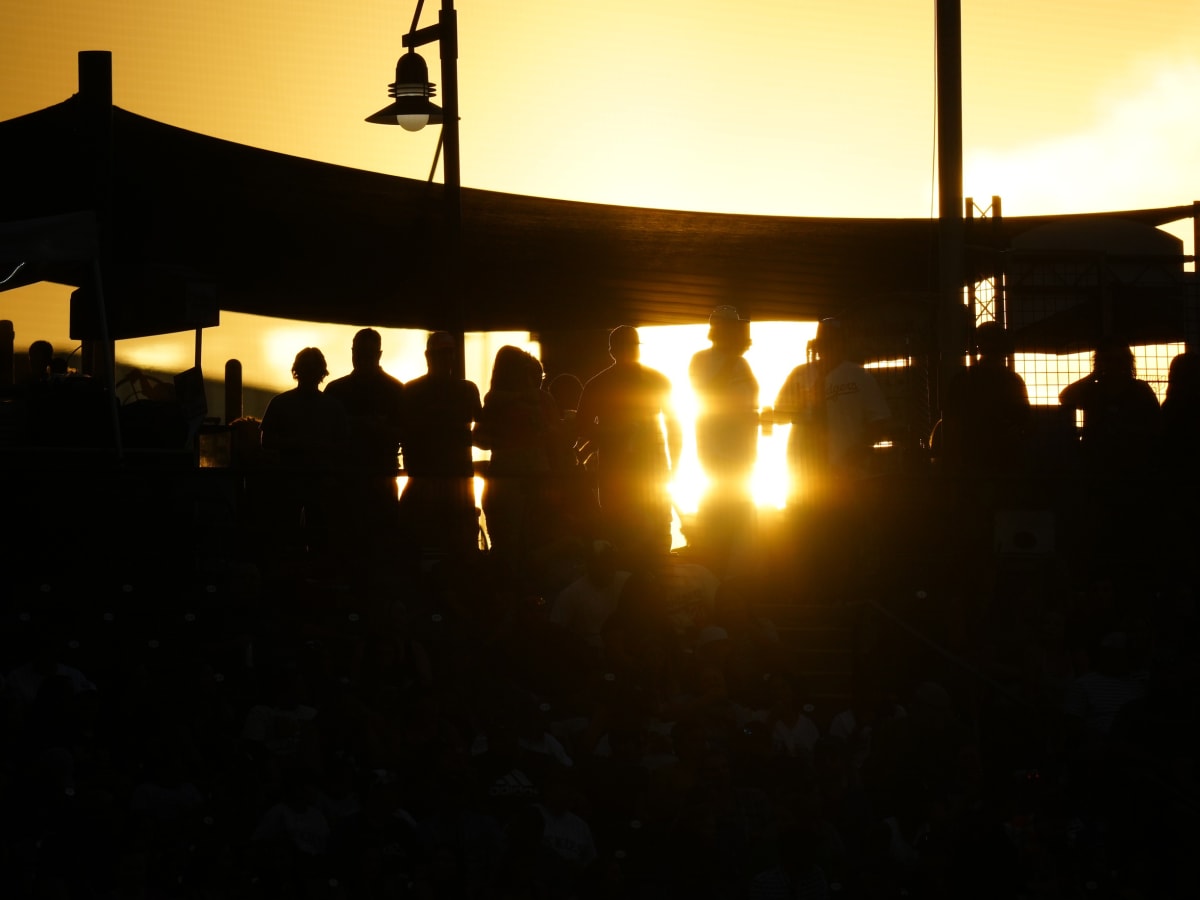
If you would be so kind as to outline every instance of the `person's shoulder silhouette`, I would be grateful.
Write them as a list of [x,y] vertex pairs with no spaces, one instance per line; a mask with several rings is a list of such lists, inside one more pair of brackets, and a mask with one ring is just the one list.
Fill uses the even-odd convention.
[[1116,339],[1104,339],[1093,352],[1093,368],[1089,374],[1064,388],[1059,397],[1061,406],[1068,411],[1082,413],[1083,420],[1079,444],[1090,461],[1102,466],[1138,464],[1157,446],[1160,410],[1157,396],[1150,385],[1137,377],[1134,354],[1128,345]]
[[428,372],[406,383],[404,397],[403,451],[405,467],[410,476],[437,475],[452,477],[468,477],[474,474],[472,458],[473,430],[483,408],[477,384],[455,375],[456,340],[449,332],[438,331],[428,336],[425,354]]
[[942,456],[950,465],[995,470],[1009,469],[1019,461],[1032,414],[1027,387],[1022,377],[1007,365],[1012,349],[1008,334],[1000,324],[994,321],[981,324],[975,331],[975,351],[972,364],[960,371],[951,382],[943,410],[942,433],[944,442]]
[[345,410],[349,418],[354,460],[360,466],[389,474],[395,472],[402,424],[404,384],[385,371],[380,364],[382,352],[381,337],[375,329],[365,328],[355,334],[352,344],[352,371],[325,386],[324,394],[337,400]]
[[292,374],[297,383],[295,388],[277,395],[270,400],[260,423],[261,442],[264,450],[275,455],[281,463],[302,466],[330,464],[337,455],[348,428],[345,410],[337,400],[322,393],[320,385],[328,373],[325,357],[317,347],[307,347],[298,352],[293,363]]

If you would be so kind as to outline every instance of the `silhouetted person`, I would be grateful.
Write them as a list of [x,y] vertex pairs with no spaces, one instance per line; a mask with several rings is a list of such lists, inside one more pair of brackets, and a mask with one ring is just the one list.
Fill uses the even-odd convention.
[[1180,475],[1194,470],[1196,449],[1200,446],[1200,355],[1195,351],[1187,351],[1177,355],[1170,363],[1166,392],[1161,408],[1161,436],[1164,461],[1172,472]]
[[942,434],[943,444],[942,458],[950,472],[991,475],[1015,472],[1020,463],[1031,418],[1031,409],[1026,385],[1021,376],[1007,367],[1007,357],[1012,353],[1008,336],[999,322],[982,323],[975,331],[975,355],[973,364],[959,372],[951,382],[943,410]]
[[575,420],[579,439],[594,468],[603,534],[622,550],[663,553],[670,549],[671,508],[668,485],[679,460],[682,446],[682,432],[671,403],[671,383],[665,375],[639,363],[640,341],[636,329],[623,324],[609,333],[609,352],[614,363],[585,382]]
[[1081,551],[1106,566],[1129,560],[1134,541],[1148,539],[1136,526],[1138,514],[1146,500],[1144,489],[1154,471],[1152,467],[1159,444],[1160,411],[1157,397],[1148,383],[1137,378],[1133,353],[1127,344],[1111,338],[1103,340],[1094,351],[1092,372],[1063,389],[1059,398],[1064,413],[1072,417],[1081,412],[1083,420],[1078,446],[1082,477],[1075,485],[1080,491],[1079,526],[1071,530]]
[[51,372],[51,366],[54,359],[54,350],[52,344],[45,340],[35,340],[28,348],[29,373],[26,382],[33,383],[45,382],[49,380]]
[[581,638],[595,653],[598,662],[601,658],[603,647],[603,630],[606,620],[618,607],[622,590],[631,573],[621,568],[614,547],[606,541],[596,540],[587,548],[584,573],[561,590],[552,604],[549,615],[550,621],[569,629]]
[[401,524],[406,537],[418,547],[429,546],[457,556],[478,549],[478,515],[474,497],[473,430],[482,409],[478,387],[473,382],[455,376],[456,339],[448,332],[440,331],[429,334],[426,350],[427,373],[406,383],[404,397],[403,459],[408,479],[400,499]]
[[1007,333],[997,321],[980,324],[975,331],[972,364],[956,372],[946,392],[934,451],[939,470],[948,477],[946,494],[953,512],[947,516],[949,531],[945,538],[949,558],[960,562],[960,571],[971,580],[977,577],[982,555],[989,559],[993,549],[996,509],[1018,507],[1025,504],[1018,497],[1025,484],[1013,478],[1022,472],[1032,415],[1025,381],[1007,366],[1012,349]]
[[322,393],[320,385],[328,374],[325,358],[319,348],[309,347],[298,352],[291,369],[298,386],[271,398],[259,426],[262,449],[280,470],[279,510],[282,527],[288,531],[299,529],[303,547],[310,551],[326,549],[329,533],[330,490],[333,476],[341,464],[349,427],[346,412],[337,400]]
[[1149,383],[1137,378],[1134,356],[1129,346],[1113,339],[1106,339],[1094,350],[1092,373],[1064,388],[1059,397],[1061,406],[1068,412],[1082,412],[1083,420],[1080,436],[1080,447],[1085,463],[1093,474],[1105,477],[1134,474],[1155,446],[1159,424],[1159,403]]
[[711,346],[694,354],[689,363],[688,375],[699,407],[696,422],[696,448],[699,462],[709,482],[699,508],[699,545],[710,554],[710,566],[722,573],[735,543],[749,534],[753,520],[753,508],[750,496],[750,481],[757,457],[759,385],[744,355],[750,346],[749,321],[741,318],[733,306],[719,306],[710,314],[708,336]]
[[482,503],[491,550],[512,564],[525,559],[530,551],[540,545],[549,509],[548,494],[552,460],[559,424],[552,397],[540,387],[542,376],[540,363],[519,347],[504,345],[495,356],[489,389],[483,400],[481,415],[475,434],[477,444],[490,451]]
[[[1200,446],[1200,354],[1193,350],[1178,354],[1170,364],[1166,392],[1161,408],[1160,454],[1162,485],[1160,493],[1171,498],[1178,508],[1195,511],[1200,500],[1200,482],[1197,478],[1197,451]],[[1171,552],[1171,559],[1184,577],[1195,583],[1196,564],[1194,551],[1199,526],[1194,513],[1176,518],[1174,525],[1165,536],[1165,545]]]
[[851,354],[850,337],[845,324],[837,319],[826,319],[819,324],[814,346],[817,364],[812,374],[816,377],[816,390],[809,396],[819,405],[812,423],[817,433],[826,477],[838,482],[854,481],[871,473],[873,446],[887,435],[891,413],[885,397],[873,375]]
[[744,494],[756,460],[758,431],[758,383],[744,355],[750,346],[749,322],[741,317],[733,306],[720,306],[710,315],[708,336],[711,346],[694,354],[689,363],[689,378],[700,407],[696,424],[696,443],[698,458],[716,493]]
[[842,320],[822,319],[812,346],[814,359],[793,371],[784,387],[790,394],[777,400],[777,411],[784,411],[794,425],[790,437],[801,470],[792,474],[793,479],[804,478],[797,491],[806,499],[800,506],[814,515],[793,520],[807,532],[803,540],[815,565],[842,565],[848,575],[857,569],[862,548],[870,543],[869,512],[863,508],[862,485],[872,473],[873,445],[886,436],[891,417],[887,401],[871,373],[851,356],[850,337]]
[[790,425],[787,444],[787,455],[789,480],[787,505],[792,508],[800,503],[803,492],[800,488],[811,479],[806,469],[816,462],[823,463],[825,455],[825,428],[816,426],[815,417],[824,413],[823,399],[816,395],[821,386],[816,356],[816,339],[807,342],[806,361],[792,369],[776,396],[771,412],[772,422]]
[[403,383],[383,370],[381,364],[381,338],[378,331],[366,327],[355,334],[352,345],[352,372],[330,382],[323,391],[340,402],[349,417],[350,433],[347,457],[346,499],[350,518],[346,525],[355,544],[376,540],[392,529],[396,517],[398,460],[403,411]]

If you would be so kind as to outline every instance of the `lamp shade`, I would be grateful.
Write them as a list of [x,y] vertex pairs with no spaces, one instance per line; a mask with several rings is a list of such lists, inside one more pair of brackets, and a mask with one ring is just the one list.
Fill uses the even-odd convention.
[[429,100],[435,93],[435,86],[428,81],[428,69],[423,57],[410,50],[397,61],[395,81],[389,87],[389,96],[395,99],[393,103],[366,118],[367,122],[376,124],[399,125],[407,130],[416,131],[428,124],[441,124],[443,120],[442,109]]

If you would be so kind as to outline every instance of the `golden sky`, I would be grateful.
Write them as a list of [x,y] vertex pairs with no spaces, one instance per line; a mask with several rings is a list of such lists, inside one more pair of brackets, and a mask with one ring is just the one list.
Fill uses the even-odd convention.
[[[930,213],[934,180],[934,0],[654,0],[459,0],[463,185],[576,200],[730,212],[796,215],[920,216]],[[55,104],[76,91],[78,50],[112,50],[116,105],[171,124],[259,147],[392,174],[425,177],[432,161],[435,129],[416,136],[362,122],[382,105],[416,5],[412,2],[306,0],[5,0],[5,52],[0,57],[0,119]],[[962,0],[965,194],[1002,197],[1010,215],[1176,204],[1200,196],[1200,126],[1193,112],[1200,89],[1200,4],[1187,0]],[[421,25],[434,23],[440,0],[426,0]],[[422,49],[440,85],[436,44]]]
[[[936,212],[934,0],[654,0],[459,0],[462,182],[469,187],[598,202],[729,212],[827,216],[925,216]],[[424,179],[433,159],[436,128],[415,135],[362,121],[382,105],[416,2],[305,0],[4,0],[5,52],[0,55],[0,120],[56,104],[76,91],[79,50],[112,50],[116,105],[163,122],[250,145],[376,171]],[[1200,2],[1186,0],[962,0],[964,193],[979,198],[1001,195],[1008,216],[1182,204],[1200,197],[1200,121],[1193,110],[1200,91]],[[13,318],[27,291],[0,293],[0,317]],[[423,48],[434,81],[441,84],[436,44]],[[426,0],[421,25],[434,23],[440,0]],[[58,328],[39,319],[18,331],[18,344],[36,328]]]
[[[459,0],[462,183],[468,187],[592,202],[737,213],[819,216],[919,217],[936,215],[935,0]],[[179,127],[270,150],[391,174],[425,179],[433,160],[437,129],[412,134],[362,121],[383,105],[416,3],[358,0],[2,0],[5,46],[0,58],[0,121],[61,102],[77,90],[77,52],[108,49],[113,55],[114,103],[127,110]],[[962,0],[964,194],[983,200],[999,194],[1009,216],[1178,205],[1200,199],[1200,3],[1195,0]],[[229,357],[243,360],[247,385],[287,390],[291,358],[304,345],[322,346],[334,376],[349,370],[350,328],[227,315],[203,337],[205,373],[217,377]],[[68,348],[66,288],[39,285],[0,294],[0,317],[15,321],[18,348],[41,336]],[[756,326],[750,357],[768,405],[790,367],[802,360],[808,326]],[[172,373],[191,366],[195,338],[187,334],[120,343],[117,354],[129,363]],[[702,326],[679,338],[643,334],[648,359],[680,382],[688,354],[704,345]],[[385,333],[385,368],[406,379],[420,373],[421,334]],[[468,374],[485,389],[494,348],[521,335],[469,342]],[[776,462],[760,468],[777,492],[783,442],[779,434],[759,447]],[[421,49],[440,88],[437,45]],[[433,24],[441,0],[427,0],[420,25]],[[1177,232],[1191,253],[1191,225]]]

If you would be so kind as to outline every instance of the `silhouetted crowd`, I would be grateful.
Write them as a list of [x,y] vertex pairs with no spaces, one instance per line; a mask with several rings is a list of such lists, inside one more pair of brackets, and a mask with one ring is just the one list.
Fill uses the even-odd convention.
[[[234,423],[241,467],[227,552],[196,567],[165,559],[110,559],[90,572],[71,565],[71,545],[20,568],[3,607],[0,881],[6,898],[685,898],[1169,898],[1191,896],[1200,807],[1196,777],[1198,620],[1192,522],[1177,525],[1146,489],[1173,483],[1184,516],[1194,516],[1189,444],[1198,420],[1186,353],[1166,404],[1136,424],[1118,405],[1148,408],[1145,392],[1113,381],[1134,377],[1119,347],[1061,401],[1084,414],[1082,515],[1057,521],[1063,553],[994,543],[1014,479],[1027,477],[1028,397],[986,362],[955,394],[934,450],[947,491],[927,510],[902,493],[891,529],[879,527],[868,449],[887,434],[887,412],[830,323],[819,336],[825,356],[797,370],[775,407],[787,422],[812,426],[794,452],[821,484],[776,534],[757,527],[746,497],[759,390],[743,360],[748,326],[728,307],[709,320],[713,349],[693,360],[693,384],[712,398],[704,457],[717,487],[686,549],[671,552],[668,479],[679,458],[679,433],[661,375],[637,362],[637,330],[619,327],[609,337],[613,366],[591,379],[546,379],[539,360],[513,346],[500,350],[486,393],[454,373],[454,337],[430,335],[427,376],[402,384],[379,369],[379,335],[368,328],[355,336],[353,373],[319,388],[329,373],[319,349],[305,348],[293,364],[298,388],[273,398],[262,419]],[[898,561],[888,542],[932,514],[960,517]],[[853,669],[831,689],[823,658],[836,640],[848,640]],[[480,511],[473,495],[473,446],[491,452]],[[1104,530],[1140,512],[1155,540]],[[962,450],[1009,441],[1010,455]],[[973,416],[991,396],[996,414]]]

